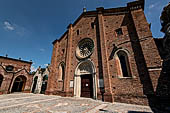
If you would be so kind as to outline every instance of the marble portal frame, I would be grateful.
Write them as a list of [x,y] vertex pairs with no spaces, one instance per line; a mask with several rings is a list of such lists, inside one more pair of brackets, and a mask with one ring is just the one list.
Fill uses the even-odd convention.
[[[79,62],[75,70],[74,81],[74,97],[80,97],[81,95],[81,76],[86,76],[87,74],[91,74],[93,81],[93,99],[97,99],[97,85],[96,74],[96,70],[93,62],[89,59]],[[87,66],[83,67],[84,63],[85,65]],[[84,70],[81,70],[82,67]]]

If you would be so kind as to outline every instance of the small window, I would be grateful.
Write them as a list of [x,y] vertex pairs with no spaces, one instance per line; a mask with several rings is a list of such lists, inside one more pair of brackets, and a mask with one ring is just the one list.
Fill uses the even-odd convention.
[[120,55],[119,58],[121,66],[123,77],[129,77],[128,70],[127,62],[126,61],[126,57],[122,55]]
[[66,49],[62,49],[62,53],[64,54],[65,50]]
[[81,34],[80,33],[79,29],[78,31],[77,29],[77,35]]
[[10,65],[8,66],[6,66],[6,70],[9,71],[13,71],[14,67]]
[[117,36],[123,35],[123,33],[122,28],[117,29],[115,31]]
[[94,22],[91,23],[91,28],[94,29]]

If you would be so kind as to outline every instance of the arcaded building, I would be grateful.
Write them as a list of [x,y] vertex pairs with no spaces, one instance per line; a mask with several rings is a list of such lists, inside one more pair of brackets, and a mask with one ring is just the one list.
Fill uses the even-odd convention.
[[45,68],[43,68],[39,67],[36,71],[33,77],[32,86],[31,91],[33,92],[31,93],[41,94],[39,93],[44,94],[45,93],[47,86],[48,76],[50,71],[49,67],[51,66],[49,65]]
[[69,25],[67,31],[58,39],[53,42],[53,50],[51,62],[51,65],[46,94],[51,94],[65,96],[80,97],[84,97],[96,99],[111,102],[121,102],[137,104],[148,104],[148,98],[152,97],[155,93],[156,88],[158,79],[161,71],[161,58],[151,33],[150,26],[145,17],[144,12],[144,0],[139,0],[132,2],[126,4],[128,6],[124,7],[105,9],[101,7],[93,11],[84,11],[78,18],[74,23]]
[[6,57],[0,56],[0,94],[4,94],[16,92],[24,92],[29,93],[31,91],[32,77],[34,77],[30,74],[30,70],[32,62],[26,61],[20,60],[22,59],[17,59]]

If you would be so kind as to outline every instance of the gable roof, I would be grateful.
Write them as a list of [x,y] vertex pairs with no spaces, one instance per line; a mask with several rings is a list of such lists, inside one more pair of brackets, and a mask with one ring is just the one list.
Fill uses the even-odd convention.
[[11,58],[2,56],[0,56],[0,58],[5,59],[16,61],[22,62],[30,64],[32,64],[32,62],[30,61],[26,61],[18,59]]
[[[78,23],[81,18],[86,17],[95,17],[98,15],[96,14],[102,13],[104,15],[117,15],[122,14],[129,13],[130,10],[144,9],[145,0],[138,0],[136,1],[135,1],[127,3],[127,6],[126,7],[122,7],[114,8],[105,9],[102,7],[96,8],[96,10],[92,11],[82,12],[82,14],[76,19],[72,25],[73,27]],[[55,40],[55,41],[52,42],[53,46],[57,41],[59,41],[68,33],[68,29],[60,38]],[[70,23],[69,26],[66,28],[69,29]]]

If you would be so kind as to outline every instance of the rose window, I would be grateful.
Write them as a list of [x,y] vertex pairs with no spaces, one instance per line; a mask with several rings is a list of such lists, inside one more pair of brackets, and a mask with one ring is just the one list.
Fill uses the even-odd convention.
[[93,40],[89,39],[90,38],[86,38],[82,40],[81,40],[78,45],[76,49],[76,55],[79,59],[83,59],[88,57],[93,53],[94,45]]

